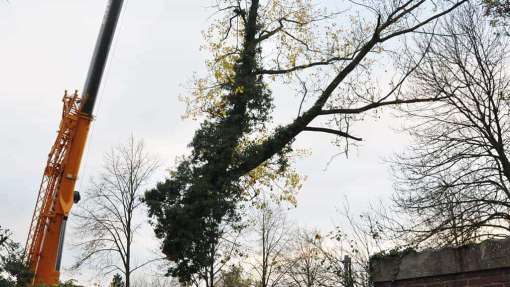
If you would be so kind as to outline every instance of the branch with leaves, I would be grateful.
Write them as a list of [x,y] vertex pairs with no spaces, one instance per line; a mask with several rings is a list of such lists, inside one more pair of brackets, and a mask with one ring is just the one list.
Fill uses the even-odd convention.
[[[326,132],[348,141],[362,139],[351,134],[351,123],[357,120],[356,116],[387,106],[394,106],[439,100],[437,96],[417,97],[406,97],[401,88],[407,77],[417,68],[411,67],[402,72],[401,79],[386,93],[374,93],[375,88],[367,88],[373,82],[370,75],[378,58],[385,59],[385,47],[391,40],[404,39],[406,35],[426,32],[433,35],[434,24],[442,17],[464,4],[467,0],[450,1],[439,6],[429,0],[387,1],[362,1],[371,5],[361,5],[349,0],[353,9],[365,9],[364,17],[353,18],[352,24],[346,24],[347,12],[329,12],[317,8],[308,1],[265,0],[219,2],[217,9],[221,17],[205,33],[212,59],[206,63],[211,71],[210,77],[196,80],[194,92],[187,99],[189,117],[204,119],[190,144],[191,154],[183,159],[167,180],[144,195],[156,234],[162,241],[162,251],[174,264],[169,269],[169,274],[187,281],[211,260],[208,251],[222,236],[221,226],[238,222],[242,216],[242,207],[246,199],[246,187],[242,184],[252,171],[267,164],[280,175],[290,167],[293,140],[303,132]],[[271,88],[280,84],[302,86],[298,116],[286,124],[274,128],[274,103]],[[333,117],[335,125],[326,127],[315,123],[325,117]]]

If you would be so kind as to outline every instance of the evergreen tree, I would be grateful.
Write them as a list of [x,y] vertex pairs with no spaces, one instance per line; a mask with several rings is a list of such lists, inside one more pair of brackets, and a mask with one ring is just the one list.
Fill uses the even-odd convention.
[[125,285],[124,281],[123,280],[121,275],[117,273],[117,274],[114,275],[111,283],[110,284],[111,287],[124,287]]

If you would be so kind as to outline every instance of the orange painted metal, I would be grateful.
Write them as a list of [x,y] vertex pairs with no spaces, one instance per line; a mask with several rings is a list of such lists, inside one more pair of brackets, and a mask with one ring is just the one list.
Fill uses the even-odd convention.
[[63,99],[64,104],[62,117],[56,140],[50,151],[40,187],[25,249],[26,261],[34,275],[33,286],[42,285],[52,286],[59,284],[59,254],[61,250],[67,217],[73,204],[74,190],[87,137],[92,117],[80,112],[80,99],[77,93],[70,95],[66,92]]

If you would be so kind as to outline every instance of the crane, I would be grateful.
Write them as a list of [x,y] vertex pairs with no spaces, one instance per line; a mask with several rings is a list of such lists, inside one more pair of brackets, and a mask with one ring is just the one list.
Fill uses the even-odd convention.
[[78,178],[80,165],[93,116],[93,112],[102,77],[124,0],[109,0],[97,40],[84,87],[80,97],[77,91],[71,93],[65,92],[63,99],[63,107],[62,116],[56,139],[50,150],[37,197],[25,249],[25,257],[26,263],[34,275],[31,286],[45,285],[52,286],[59,284],[60,269],[66,224],[71,208],[79,199],[79,193],[75,191],[75,184]]

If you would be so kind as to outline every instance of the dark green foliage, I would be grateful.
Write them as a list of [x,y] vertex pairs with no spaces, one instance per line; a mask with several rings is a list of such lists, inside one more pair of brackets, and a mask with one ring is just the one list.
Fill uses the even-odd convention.
[[[0,256],[1,264],[2,266],[0,267],[3,271],[7,273],[9,278],[13,278],[13,282],[16,282],[12,285],[5,285],[8,286],[25,286],[32,279],[33,275],[23,261],[21,252],[18,248],[18,250],[11,253],[6,256]],[[6,278],[5,281],[10,281],[11,279]]]
[[384,258],[395,257],[399,257],[401,258],[407,255],[417,253],[417,251],[412,247],[405,247],[399,246],[388,250],[384,250],[374,254],[370,257],[370,261],[375,260],[379,260]]
[[125,285],[124,281],[123,280],[121,275],[117,273],[118,274],[115,274],[110,285],[112,287],[124,287]]
[[163,240],[162,251],[169,259],[177,263],[169,269],[169,275],[177,277],[184,281],[191,281],[191,276],[206,266],[211,265],[213,250],[222,234],[221,222],[236,223],[239,219],[239,215],[236,211],[237,203],[240,199],[241,192],[238,180],[242,174],[233,172],[240,157],[239,145],[244,136],[256,129],[263,127],[268,120],[272,105],[272,98],[262,81],[262,77],[255,74],[258,66],[257,56],[260,52],[255,38],[258,30],[257,19],[258,1],[253,1],[247,20],[243,47],[235,67],[235,80],[231,83],[222,83],[228,103],[225,114],[205,120],[197,131],[190,145],[192,152],[191,156],[181,162],[170,178],[145,194],[145,201],[149,208],[149,215],[155,219],[154,224],[156,235]]
[[499,29],[495,31],[498,34],[502,34],[508,36],[510,35],[509,27],[510,21],[509,23],[510,15],[510,0],[483,0],[482,3],[484,7],[484,13],[486,17],[490,19],[490,24],[491,26]]
[[490,14],[496,16],[508,16],[510,13],[510,1],[508,0],[484,0],[484,2],[487,8],[487,14]]
[[[314,20],[280,19],[280,27],[269,30],[264,25],[263,13],[259,16],[259,0],[245,1],[218,1],[219,6],[226,3],[227,7],[219,7],[220,13],[233,13],[226,16],[227,23],[235,23],[243,37],[235,47],[236,60],[231,75],[223,82],[215,82],[215,87],[221,87],[221,112],[207,115],[190,144],[191,155],[184,159],[172,173],[170,178],[145,194],[145,200],[157,237],[162,240],[161,249],[168,259],[175,262],[168,270],[168,274],[188,282],[214,262],[215,247],[223,234],[223,227],[236,223],[240,219],[244,196],[240,180],[245,175],[268,161],[274,162],[273,170],[287,168],[286,156],[295,137],[304,131],[314,131],[307,126],[318,117],[335,114],[341,116],[359,114],[384,106],[436,100],[436,98],[412,99],[401,99],[389,100],[391,93],[368,104],[364,96],[358,102],[350,103],[353,108],[330,109],[326,104],[338,95],[334,93],[342,82],[348,81],[351,73],[364,63],[365,58],[386,41],[417,30],[466,2],[468,0],[457,0],[443,11],[422,19],[416,14],[418,8],[427,6],[426,1],[406,2],[401,8],[397,5],[392,14],[385,10],[383,15],[394,15],[389,17],[379,17],[371,35],[357,44],[356,52],[348,53],[342,63],[332,60],[340,65],[331,66],[330,82],[315,92],[315,98],[310,106],[287,124],[275,129],[258,142],[250,141],[257,133],[267,127],[273,105],[272,96],[263,81],[262,75],[272,75],[262,68],[261,42],[284,29],[292,29],[292,25],[307,26]],[[321,56],[320,62],[302,66],[275,72],[289,75],[294,71],[325,64]],[[326,129],[330,133],[343,137],[351,137],[346,132]],[[229,29],[217,38],[226,40],[230,32],[235,33]],[[295,40],[310,49],[306,41]],[[294,23],[285,28],[282,22]]]
[[0,228],[0,287],[4,287],[25,286],[32,279],[33,275],[23,261],[23,252],[18,243],[14,242],[10,239],[10,231]]
[[8,230],[4,230],[0,228],[0,248],[3,248],[6,244],[9,238],[9,234]]
[[77,285],[75,282],[77,281],[73,279],[71,279],[64,282],[62,282],[57,286],[62,287],[84,287],[81,285]]

